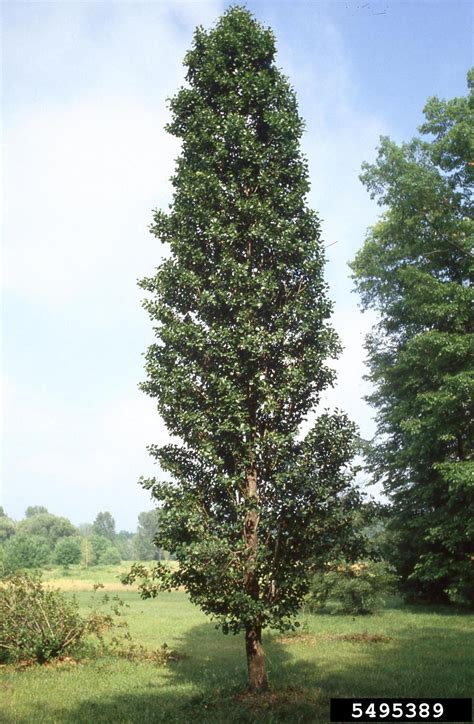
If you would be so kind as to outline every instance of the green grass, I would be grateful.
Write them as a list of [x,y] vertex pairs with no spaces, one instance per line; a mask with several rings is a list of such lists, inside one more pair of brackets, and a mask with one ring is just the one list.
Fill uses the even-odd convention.
[[[44,667],[36,666],[21,669],[0,667],[0,718],[2,722],[92,724],[96,722],[184,722],[213,723],[226,722],[328,722],[330,697],[450,697],[471,695],[472,667],[472,617],[462,612],[432,608],[392,606],[373,616],[363,617],[311,615],[305,617],[302,635],[296,637],[267,633],[264,641],[271,687],[270,693],[260,699],[245,695],[246,671],[242,636],[223,636],[200,611],[190,604],[184,592],[164,594],[156,600],[141,600],[136,592],[129,591],[120,596],[130,605],[123,612],[134,640],[151,648],[166,644],[187,657],[163,667],[150,663],[107,658]],[[85,609],[91,594],[83,590],[75,595]],[[109,583],[117,573],[117,567],[108,567]]]

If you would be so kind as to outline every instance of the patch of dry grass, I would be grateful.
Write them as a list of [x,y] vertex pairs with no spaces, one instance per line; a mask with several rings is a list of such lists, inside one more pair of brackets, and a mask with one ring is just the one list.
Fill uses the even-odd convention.
[[308,645],[314,645],[319,642],[324,641],[345,641],[357,643],[388,643],[392,641],[392,637],[387,636],[380,634],[370,634],[366,632],[361,633],[337,635],[333,634],[312,635],[306,634],[283,636],[276,638],[280,644],[289,645],[297,643],[302,643]]
[[[89,579],[52,578],[45,581],[45,585],[51,588],[55,588],[65,592],[73,592],[92,591],[97,584],[95,580]],[[137,591],[139,586],[135,584],[124,586],[120,581],[114,582],[109,582],[101,583],[101,589],[105,592],[112,592]]]

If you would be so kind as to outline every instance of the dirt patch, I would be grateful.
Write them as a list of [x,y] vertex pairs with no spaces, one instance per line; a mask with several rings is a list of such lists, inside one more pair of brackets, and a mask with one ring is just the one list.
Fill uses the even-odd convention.
[[300,712],[302,707],[307,707],[313,711],[317,708],[327,705],[327,697],[324,697],[320,689],[306,689],[295,687],[288,687],[287,689],[279,690],[270,690],[256,694],[248,692],[244,692],[237,694],[235,698],[237,702],[253,712],[258,713],[267,711],[276,712],[284,710],[295,711],[297,708]]
[[47,668],[59,668],[65,666],[76,666],[80,663],[77,660],[69,656],[61,656],[44,663],[43,666]]
[[315,645],[319,642],[326,641],[347,641],[355,643],[389,643],[393,638],[380,634],[371,634],[364,632],[365,633],[337,635],[326,634],[318,635],[309,635],[305,634],[297,635],[283,636],[278,638],[278,643],[285,645],[289,645],[295,643],[303,643],[309,645]]
[[389,643],[394,638],[379,634],[374,634],[362,633],[360,634],[353,634],[343,635],[336,637],[340,640],[348,641],[356,643]]

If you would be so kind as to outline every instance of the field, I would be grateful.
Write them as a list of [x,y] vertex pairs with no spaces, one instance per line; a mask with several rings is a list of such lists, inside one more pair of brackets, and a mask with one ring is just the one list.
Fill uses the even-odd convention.
[[266,633],[264,642],[272,691],[260,699],[245,694],[246,671],[242,636],[224,636],[200,611],[190,604],[184,592],[178,591],[163,595],[155,600],[141,600],[136,591],[125,590],[117,580],[118,566],[92,571],[71,570],[66,577],[58,570],[49,572],[44,576],[72,595],[76,595],[82,607],[87,608],[92,583],[102,580],[113,596],[116,590],[128,605],[123,614],[134,640],[153,650],[165,643],[181,656],[164,667],[148,661],[133,661],[112,657],[62,662],[48,666],[0,667],[0,722],[34,723],[157,722],[328,722],[330,697],[465,697],[471,695],[472,669],[472,617],[462,611],[402,606],[396,602],[376,615],[364,617],[325,615],[305,615],[302,619],[302,632],[297,636],[282,636],[275,632]]

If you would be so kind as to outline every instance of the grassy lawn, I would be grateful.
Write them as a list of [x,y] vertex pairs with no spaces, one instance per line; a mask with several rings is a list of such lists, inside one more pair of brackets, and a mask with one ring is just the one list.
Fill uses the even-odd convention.
[[[461,612],[430,608],[392,606],[373,616],[353,618],[349,616],[311,615],[305,617],[302,635],[283,636],[267,632],[265,642],[271,692],[260,700],[245,695],[246,671],[242,636],[223,636],[200,611],[190,604],[184,592],[165,593],[159,599],[142,601],[133,590],[120,595],[130,606],[123,611],[134,640],[152,648],[166,644],[186,657],[162,667],[151,663],[109,658],[19,669],[0,667],[0,722],[60,722],[92,724],[96,722],[275,722],[328,722],[330,697],[451,697],[472,695],[472,617]],[[85,609],[90,598],[76,571],[62,579],[65,590],[73,591]],[[116,581],[117,567],[102,569],[102,578],[108,585]],[[47,576],[52,580],[59,578],[59,571],[50,571]],[[90,581],[90,568],[82,582]]]

